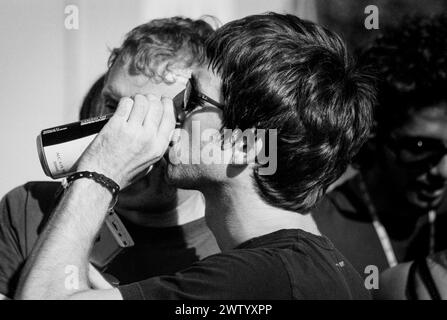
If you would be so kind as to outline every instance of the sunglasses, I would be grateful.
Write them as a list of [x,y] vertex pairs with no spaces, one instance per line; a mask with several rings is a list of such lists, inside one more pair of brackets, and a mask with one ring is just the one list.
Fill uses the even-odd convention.
[[404,165],[411,166],[437,164],[447,153],[447,143],[438,139],[418,137],[402,137],[400,138],[391,138],[388,144],[399,162]]
[[190,113],[200,106],[204,106],[205,102],[223,111],[224,105],[204,94],[197,89],[196,82],[194,78],[188,80],[185,90],[183,90],[173,98],[173,102],[176,113],[176,118],[178,121],[177,123],[179,124],[179,115],[182,114],[186,115]]

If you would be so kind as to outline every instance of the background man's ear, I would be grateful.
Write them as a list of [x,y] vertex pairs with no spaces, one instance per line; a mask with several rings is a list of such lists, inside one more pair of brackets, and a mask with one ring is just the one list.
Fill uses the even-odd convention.
[[173,68],[168,68],[165,70],[164,77],[168,83],[172,83],[176,83],[175,82],[186,85],[186,84],[191,77],[192,71],[192,69],[188,68],[187,69]]
[[166,72],[164,76],[166,81],[169,83],[173,83],[176,82],[176,77],[174,73],[172,72]]

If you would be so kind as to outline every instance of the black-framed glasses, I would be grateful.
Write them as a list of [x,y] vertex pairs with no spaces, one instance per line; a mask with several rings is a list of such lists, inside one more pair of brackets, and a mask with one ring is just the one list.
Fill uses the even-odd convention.
[[177,118],[180,113],[188,114],[198,107],[203,106],[205,102],[223,111],[224,105],[220,103],[199,91],[198,91],[196,87],[194,78],[188,79],[188,81],[185,89],[175,96],[173,100],[174,106],[177,113]]
[[397,159],[401,164],[410,166],[429,165],[437,164],[447,153],[447,142],[438,139],[423,137],[411,137],[408,136],[404,137],[391,137],[388,142],[390,148],[396,156]]

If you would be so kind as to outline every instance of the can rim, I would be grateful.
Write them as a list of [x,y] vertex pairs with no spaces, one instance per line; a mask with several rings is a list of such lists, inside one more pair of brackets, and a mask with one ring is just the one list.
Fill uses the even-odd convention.
[[37,146],[38,156],[43,170],[46,175],[54,179],[53,175],[52,175],[50,170],[44,153],[43,146],[42,138],[42,134],[39,134],[37,137]]

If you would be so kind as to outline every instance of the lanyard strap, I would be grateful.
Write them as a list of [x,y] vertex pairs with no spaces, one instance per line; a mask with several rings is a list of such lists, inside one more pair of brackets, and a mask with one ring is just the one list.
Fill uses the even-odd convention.
[[430,227],[430,233],[429,250],[429,254],[433,254],[435,251],[435,241],[436,229],[435,225],[437,214],[438,213],[434,210],[430,210],[428,214],[428,219]]
[[396,256],[391,244],[390,239],[383,225],[380,221],[376,220],[373,220],[373,225],[378,236],[382,247],[386,257],[388,264],[390,268],[395,266],[398,264]]
[[[370,196],[365,183],[361,174],[359,172],[360,178],[360,190],[365,201],[369,214],[370,214],[375,231],[378,237],[390,268],[396,266],[398,262],[388,234],[384,226],[380,221],[375,207]],[[430,226],[429,251],[430,254],[434,253],[435,249],[435,227],[436,215],[437,215],[435,210],[430,210],[428,214],[428,221]]]
[[380,221],[377,214],[376,209],[371,199],[365,183],[362,176],[360,176],[360,190],[366,203],[367,208],[369,213],[371,217],[373,226],[378,237],[389,266],[390,268],[395,266],[398,264],[396,256],[391,243],[390,239],[386,230],[382,223]]

